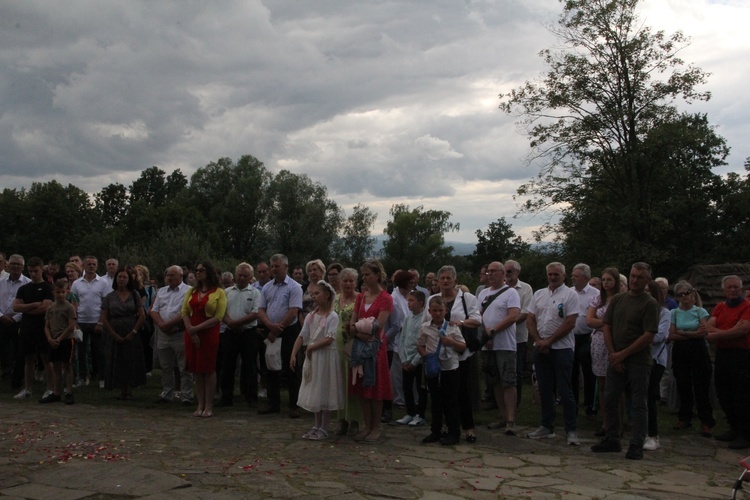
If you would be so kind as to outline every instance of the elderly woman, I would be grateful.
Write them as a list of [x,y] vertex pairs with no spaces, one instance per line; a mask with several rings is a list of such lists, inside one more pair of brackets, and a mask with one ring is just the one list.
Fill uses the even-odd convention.
[[333,263],[328,266],[326,276],[326,280],[334,289],[337,294],[341,293],[340,292],[340,274],[343,269],[342,265],[338,263]]
[[117,399],[126,400],[132,399],[132,388],[146,384],[146,373],[142,345],[139,335],[140,330],[145,318],[145,314],[140,296],[135,288],[135,283],[131,274],[125,268],[121,268],[116,272],[112,287],[115,290],[103,299],[101,307],[102,312],[100,319],[103,325],[104,332],[108,333],[113,340],[106,356],[105,388],[120,388],[122,395]]
[[[393,301],[391,296],[385,288],[386,274],[380,261],[373,259],[365,262],[361,268],[363,284],[368,290],[358,295],[348,330],[350,335],[356,335],[358,339],[364,342],[380,342],[375,361],[375,382],[371,385],[365,385],[364,378],[359,377],[354,385],[349,384],[349,394],[360,397],[362,402],[362,410],[364,418],[364,428],[354,439],[369,442],[380,442],[383,436],[381,421],[383,401],[392,399],[392,388],[388,365],[387,346],[384,329],[393,307]],[[371,333],[363,333],[358,331],[355,325],[359,319],[373,318],[374,322]]]
[[[347,368],[347,343],[349,354],[351,350],[351,345],[353,338],[346,327],[351,321],[354,310],[355,303],[359,294],[356,290],[358,275],[357,270],[350,268],[343,268],[339,274],[340,290],[334,299],[333,310],[339,315],[339,323],[336,342],[340,360],[340,366],[344,367],[343,372],[345,387],[350,387],[350,372]],[[340,424],[338,435],[357,435],[359,431],[359,422],[363,421],[362,404],[358,397],[346,391],[345,396],[345,408],[338,411]]]
[[702,424],[700,433],[709,437],[715,422],[709,395],[712,367],[706,340],[707,332],[706,324],[710,315],[701,306],[701,298],[689,282],[680,281],[672,288],[678,300],[678,308],[671,311],[670,339],[673,343],[672,350],[672,368],[680,400],[677,423],[674,427],[675,431],[691,428],[694,403]]
[[[476,297],[469,293],[464,292],[457,284],[457,278],[455,266],[444,266],[438,271],[436,279],[433,283],[437,283],[439,294],[446,304],[446,320],[452,325],[459,326],[464,336],[478,334],[476,329],[481,324],[481,320]],[[459,354],[459,374],[460,378],[459,395],[459,405],[461,426],[465,434],[465,440],[470,443],[476,443],[476,438],[473,411],[472,395],[475,391],[473,386],[475,383],[474,352],[467,349]]]
[[208,261],[198,262],[195,270],[196,276],[196,285],[186,292],[182,307],[182,315],[185,328],[184,336],[187,371],[193,373],[195,378],[195,390],[198,406],[194,413],[194,417],[211,417],[216,386],[216,365],[219,342],[219,328],[227,307],[226,294],[219,284],[219,276],[214,266]]

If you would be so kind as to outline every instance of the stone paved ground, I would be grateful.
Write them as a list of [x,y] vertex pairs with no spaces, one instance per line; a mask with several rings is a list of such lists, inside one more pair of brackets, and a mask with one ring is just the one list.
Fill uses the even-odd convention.
[[593,455],[588,447],[596,441],[589,431],[582,433],[583,447],[567,447],[562,436],[541,442],[501,435],[498,431],[478,430],[478,444],[447,447],[420,444],[426,428],[388,427],[385,443],[365,446],[347,437],[312,443],[299,437],[312,423],[310,414],[297,421],[279,415],[259,416],[245,407],[218,411],[212,419],[193,418],[190,409],[75,404],[40,405],[34,401],[16,402],[4,394],[0,406],[0,495],[32,499],[123,498],[308,498],[607,498],[728,498],[733,480],[738,474],[741,455],[695,434],[663,437],[661,450],[647,453],[645,461],[627,461],[623,454]]

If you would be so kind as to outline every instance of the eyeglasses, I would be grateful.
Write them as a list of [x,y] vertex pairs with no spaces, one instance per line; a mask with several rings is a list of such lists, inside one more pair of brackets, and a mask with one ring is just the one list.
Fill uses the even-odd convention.
[[514,270],[510,269],[506,269],[505,272],[507,274],[513,274],[514,272]]
[[678,297],[683,297],[688,296],[693,294],[695,292],[692,290],[688,291],[684,291],[677,294]]

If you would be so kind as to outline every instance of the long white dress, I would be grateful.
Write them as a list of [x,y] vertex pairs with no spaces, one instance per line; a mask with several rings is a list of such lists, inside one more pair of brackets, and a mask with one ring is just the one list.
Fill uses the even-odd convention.
[[324,315],[320,314],[316,311],[307,316],[300,334],[305,345],[317,342],[327,337],[334,340],[327,346],[312,352],[310,358],[306,358],[302,370],[302,381],[298,397],[298,405],[311,412],[342,409],[345,405],[343,379],[335,340],[339,323],[338,315],[332,311]]

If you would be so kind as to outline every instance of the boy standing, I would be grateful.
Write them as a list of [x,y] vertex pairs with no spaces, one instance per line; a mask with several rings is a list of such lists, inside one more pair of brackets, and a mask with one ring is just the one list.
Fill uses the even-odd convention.
[[67,294],[67,280],[61,279],[55,282],[54,294],[55,302],[47,308],[45,323],[45,334],[50,346],[49,359],[53,366],[53,374],[54,386],[53,393],[55,397],[48,400],[42,399],[42,403],[59,401],[62,390],[62,373],[65,372],[66,380],[66,389],[64,399],[65,404],[70,405],[74,403],[72,391],[73,383],[73,372],[71,364],[74,345],[73,333],[76,326],[76,311],[74,306],[66,300]]
[[[427,390],[423,388],[422,375],[421,356],[417,348],[417,343],[424,314],[425,294],[418,290],[412,290],[407,297],[407,305],[410,312],[404,322],[400,342],[400,355],[402,359],[402,384],[407,411],[407,415],[395,422],[402,425],[409,425],[414,427],[423,425],[427,400]],[[414,389],[415,381],[417,387],[419,402],[415,404]]]

